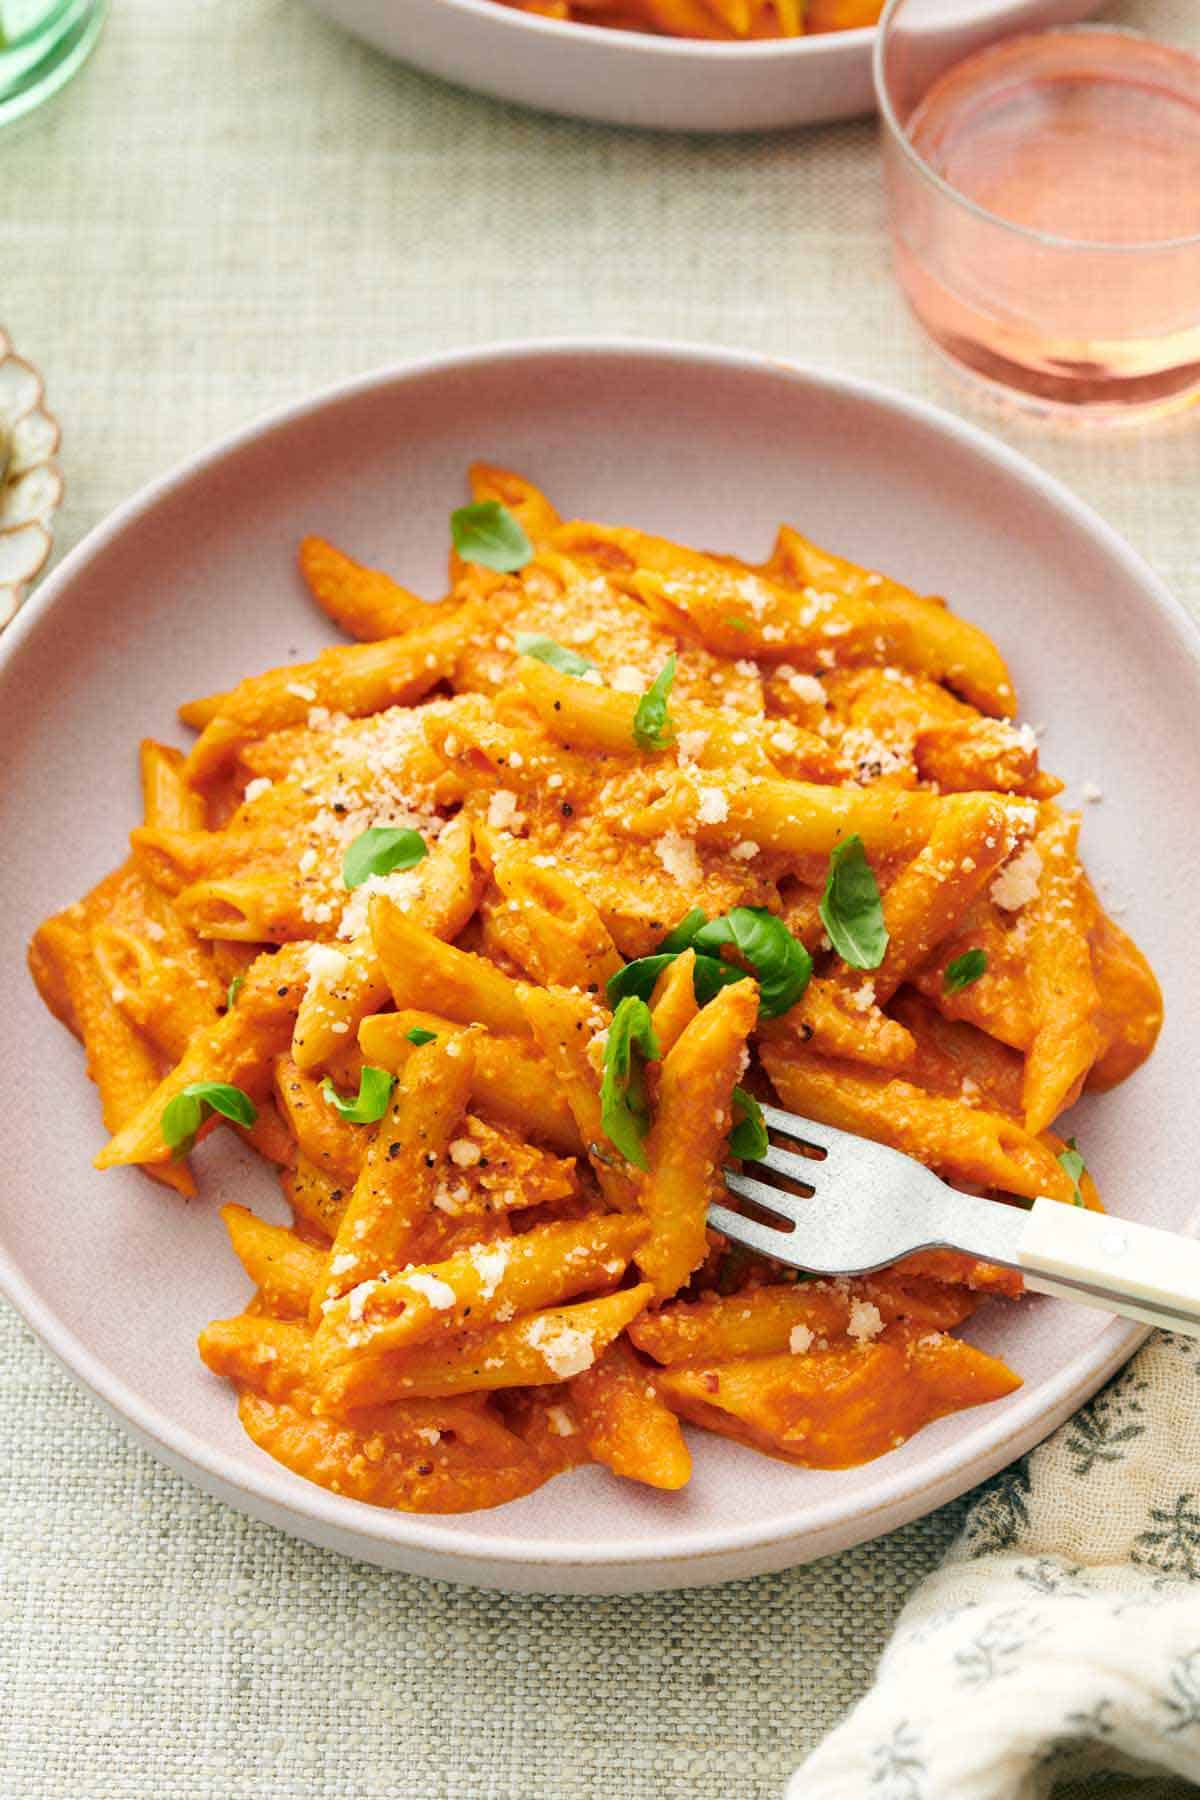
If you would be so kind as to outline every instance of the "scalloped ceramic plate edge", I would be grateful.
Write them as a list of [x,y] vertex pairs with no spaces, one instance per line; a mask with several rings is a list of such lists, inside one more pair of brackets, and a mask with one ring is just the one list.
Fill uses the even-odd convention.
[[[7,332],[0,326],[0,428],[6,428],[12,442],[8,466],[0,466],[0,631],[11,621],[21,607],[30,588],[47,563],[53,548],[53,520],[63,495],[64,484],[57,456],[61,438],[59,423],[45,405],[44,380],[32,364],[17,354]],[[11,411],[3,405],[8,390],[14,395]]]

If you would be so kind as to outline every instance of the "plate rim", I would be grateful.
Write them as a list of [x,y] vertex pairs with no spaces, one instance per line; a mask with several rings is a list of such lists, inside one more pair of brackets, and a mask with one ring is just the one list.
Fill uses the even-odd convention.
[[[70,1375],[106,1405],[128,1429],[176,1467],[183,1463],[209,1493],[214,1481],[234,1496],[243,1495],[321,1532],[400,1553],[408,1550],[470,1567],[586,1574],[615,1570],[700,1572],[716,1559],[791,1549],[800,1563],[806,1542],[838,1531],[846,1547],[874,1536],[873,1518],[898,1513],[882,1530],[925,1515],[1040,1442],[1066,1413],[1085,1400],[1145,1341],[1146,1327],[1114,1320],[1039,1388],[1037,1400],[1019,1389],[1003,1415],[984,1410],[968,1435],[930,1454],[912,1484],[847,1505],[844,1498],[807,1503],[803,1522],[759,1528],[751,1522],[704,1529],[683,1549],[649,1550],[644,1540],[623,1538],[587,1545],[514,1544],[512,1537],[479,1530],[443,1531],[441,1515],[397,1512],[332,1494],[264,1457],[262,1470],[247,1472],[232,1457],[135,1395],[36,1293],[0,1239],[0,1290]],[[193,481],[251,445],[362,395],[445,373],[566,356],[599,361],[615,357],[770,377],[857,401],[950,438],[982,462],[998,467],[1087,532],[1126,572],[1174,635],[1187,660],[1200,668],[1200,628],[1156,571],[1113,527],[1055,476],[972,421],[870,379],[826,371],[765,353],[684,340],[596,335],[502,340],[384,364],[267,411],[195,453],[136,491],[87,533],[51,574],[0,638],[0,670],[15,660],[23,645],[93,559],[131,527]],[[479,1516],[498,1519],[503,1507]]]

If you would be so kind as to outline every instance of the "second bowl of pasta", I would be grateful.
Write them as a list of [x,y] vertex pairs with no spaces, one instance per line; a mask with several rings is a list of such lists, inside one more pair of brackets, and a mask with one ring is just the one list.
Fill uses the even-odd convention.
[[[870,63],[880,0],[310,0],[327,17],[388,54],[455,83],[541,110],[612,124],[673,131],[734,132],[772,130],[871,112],[874,108]],[[998,0],[997,9],[1027,27],[1074,21],[1093,9],[1094,0]]]

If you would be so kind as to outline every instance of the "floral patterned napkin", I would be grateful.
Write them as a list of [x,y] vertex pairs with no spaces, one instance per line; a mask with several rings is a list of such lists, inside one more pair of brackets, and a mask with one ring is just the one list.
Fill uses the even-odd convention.
[[1043,1796],[1185,1795],[1200,1784],[1200,1340],[1157,1333],[1113,1382],[1043,1445],[986,1485],[943,1566],[920,1587],[902,1615],[870,1692],[792,1778],[787,1800],[1043,1800]]

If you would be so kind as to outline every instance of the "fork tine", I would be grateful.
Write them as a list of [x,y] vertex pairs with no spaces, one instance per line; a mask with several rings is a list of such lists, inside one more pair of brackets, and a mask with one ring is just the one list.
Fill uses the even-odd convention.
[[780,1174],[789,1176],[815,1190],[817,1174],[825,1167],[823,1162],[805,1157],[771,1143],[765,1155],[748,1164],[749,1167],[764,1167]]
[[788,1235],[730,1210],[714,1202],[709,1206],[707,1217],[709,1226],[742,1244],[755,1249],[774,1259],[779,1260],[781,1243],[786,1244]]
[[757,1180],[743,1174],[726,1171],[724,1175],[725,1185],[730,1191],[794,1225],[800,1221],[799,1207],[807,1205],[807,1200],[803,1200],[787,1191]]
[[764,1104],[762,1108],[764,1120],[768,1128],[778,1131],[798,1141],[805,1142],[828,1153],[837,1148],[839,1144],[860,1142],[853,1135],[809,1120],[776,1107]]

